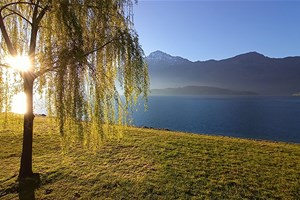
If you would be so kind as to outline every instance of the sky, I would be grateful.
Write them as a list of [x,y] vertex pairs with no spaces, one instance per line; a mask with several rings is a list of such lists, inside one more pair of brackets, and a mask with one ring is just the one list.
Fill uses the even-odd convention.
[[189,1],[179,0],[141,0],[134,7],[134,24],[139,36],[140,42],[146,55],[154,51],[159,50],[175,56],[180,56],[188,59],[192,61],[214,59],[218,60],[227,58],[244,53],[255,51],[264,54],[265,56],[279,58],[290,56],[300,56],[300,0],[289,1],[287,0],[275,1],[267,0],[263,1],[255,0],[247,0],[234,1],[224,0],[220,1],[212,0],[208,1],[200,0]]

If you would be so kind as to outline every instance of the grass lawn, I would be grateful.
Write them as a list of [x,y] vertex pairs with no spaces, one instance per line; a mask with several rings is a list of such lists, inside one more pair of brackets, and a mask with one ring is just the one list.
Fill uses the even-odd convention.
[[[62,153],[60,137],[56,132],[56,127],[45,118],[36,117],[35,122],[33,152],[33,171],[41,174],[41,185],[34,191],[35,199],[187,199],[300,199],[300,144],[279,143],[203,135],[182,133],[148,129],[132,128],[126,129],[123,139],[119,142],[115,141],[107,142],[94,152],[89,151],[78,146],[74,146],[68,153]],[[17,180],[20,158],[22,139],[21,131],[22,125],[21,119],[16,119],[5,128],[0,124],[0,199],[25,199],[19,191]],[[0,115],[0,121],[4,118]]]

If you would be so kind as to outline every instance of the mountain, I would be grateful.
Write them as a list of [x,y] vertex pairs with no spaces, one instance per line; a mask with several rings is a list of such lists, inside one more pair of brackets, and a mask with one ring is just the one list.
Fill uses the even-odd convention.
[[232,90],[245,91],[251,91],[265,95],[291,95],[300,92],[300,56],[281,58],[270,58],[259,53],[255,52],[251,52],[239,55],[229,58],[221,60],[215,60],[199,61],[193,62],[178,56],[172,56],[159,50],[150,54],[146,59],[149,66],[149,71],[151,88],[167,88],[182,87],[188,85],[203,85],[221,88],[228,88]]
[[185,62],[189,62],[189,60],[178,56],[175,57],[165,53],[161,51],[157,51],[150,53],[148,57],[147,58],[148,61],[152,63],[162,64],[163,63],[165,65],[173,65],[184,64]]
[[179,95],[177,96],[186,95],[257,95],[257,93],[246,91],[237,91],[221,88],[212,87],[206,86],[187,86],[183,87],[174,88],[158,89],[152,89],[151,91],[151,95]]

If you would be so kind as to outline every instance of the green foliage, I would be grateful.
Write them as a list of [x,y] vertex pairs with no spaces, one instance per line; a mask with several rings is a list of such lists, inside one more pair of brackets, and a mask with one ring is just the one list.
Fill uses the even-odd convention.
[[[114,141],[107,141],[94,152],[89,151],[74,143],[69,152],[64,154],[60,143],[61,137],[56,133],[57,126],[46,118],[36,118],[34,141],[34,169],[38,169],[42,174],[40,187],[35,191],[36,199],[82,199],[296,199],[300,198],[300,184],[299,180],[300,174],[300,145],[274,142],[259,141],[183,133],[170,132],[157,130],[133,128],[126,128],[121,142]],[[0,195],[0,199],[16,199],[18,195],[16,182],[18,171],[17,165],[19,161],[21,141],[20,130],[16,124],[21,123],[21,119],[10,120],[9,128],[0,129]]]
[[[3,57],[12,54],[15,50],[15,54],[30,55],[33,65],[30,71],[35,79],[35,88],[47,101],[48,116],[56,117],[60,132],[65,139],[77,138],[82,140],[84,144],[94,146],[106,137],[112,137],[116,132],[119,136],[119,127],[127,123],[127,116],[131,106],[135,104],[140,94],[146,99],[149,85],[147,66],[143,60],[144,55],[138,41],[138,36],[134,29],[132,19],[132,2],[127,0],[43,0],[19,1],[3,0],[0,4],[1,14],[8,34],[11,40],[13,52],[9,47],[8,43],[4,38],[3,29],[0,38],[0,64],[5,62]],[[6,81],[2,80],[8,69],[0,66],[0,110],[8,108],[5,104],[12,98],[1,94],[13,94],[22,89],[22,73],[10,73],[13,78]],[[123,103],[117,90],[118,84],[123,89],[125,98]],[[88,125],[82,126],[82,120],[89,121]],[[38,31],[35,39],[34,30]],[[10,85],[5,88],[5,84]]]

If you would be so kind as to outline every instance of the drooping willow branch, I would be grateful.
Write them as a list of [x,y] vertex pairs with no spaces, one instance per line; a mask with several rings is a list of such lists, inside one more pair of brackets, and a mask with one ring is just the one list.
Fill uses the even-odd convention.
[[7,8],[7,10],[8,10],[12,13],[6,14],[8,15],[3,16],[3,20],[7,17],[8,17],[15,14],[16,15],[20,17],[30,24],[32,25],[32,22],[31,22],[25,17],[18,12],[12,9]]
[[28,2],[24,2],[18,1],[20,2],[15,2],[9,3],[5,5],[0,8],[0,12],[1,14],[3,10],[8,8],[9,6],[16,5],[24,4],[38,6],[39,8],[43,8],[43,7],[38,5],[38,3]]
[[[108,41],[99,47],[88,52],[84,54],[82,58],[86,57],[96,52],[101,50],[116,40],[120,39],[121,36],[117,36],[112,39]],[[48,68],[44,68],[40,70],[34,74],[36,78],[37,78],[45,74],[45,73],[54,71],[60,67],[58,66],[53,66],[57,63],[55,61],[53,64],[52,62],[52,66]]]
[[[14,14],[20,17],[27,22],[32,26],[31,36],[30,41],[31,39],[30,46],[30,50],[29,54],[33,53],[35,49],[35,45],[38,31],[38,28],[39,24],[46,13],[50,8],[48,4],[44,7],[40,6],[39,3],[40,1],[38,0],[37,3],[29,2],[20,2],[22,1],[9,3],[5,5],[0,8],[0,28],[4,39],[7,46],[8,50],[11,55],[16,55],[17,53],[16,49],[14,48],[12,43],[7,32],[6,25],[5,27],[4,20],[5,18]],[[17,5],[21,5],[22,4],[32,5],[34,6],[33,19],[31,23],[26,17],[25,17],[18,12],[14,10],[9,8],[9,6]],[[5,9],[12,12],[2,17],[2,13]],[[42,9],[39,14],[38,10],[39,8]]]

